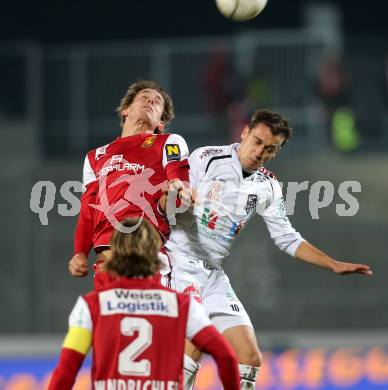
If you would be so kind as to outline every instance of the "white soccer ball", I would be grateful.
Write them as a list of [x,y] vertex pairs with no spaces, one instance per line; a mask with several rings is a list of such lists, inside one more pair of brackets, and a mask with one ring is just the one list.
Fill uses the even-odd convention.
[[265,7],[267,3],[267,0],[216,0],[217,7],[221,14],[230,19],[237,21],[243,21],[251,19],[257,16]]

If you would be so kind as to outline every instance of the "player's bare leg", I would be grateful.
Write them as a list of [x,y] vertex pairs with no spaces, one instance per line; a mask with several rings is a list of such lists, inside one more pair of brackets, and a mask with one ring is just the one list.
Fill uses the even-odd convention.
[[238,358],[240,374],[240,388],[246,390],[254,389],[258,373],[262,360],[262,355],[257,345],[256,336],[252,327],[244,325],[231,327],[224,331],[223,335],[232,347]]
[[186,338],[185,344],[184,367],[184,390],[192,390],[195,382],[196,375],[200,367],[199,361],[203,354]]
[[[250,390],[255,388],[256,381],[259,369],[262,359],[262,355],[257,345],[256,337],[253,329],[249,326],[242,325],[232,327],[224,331],[223,335],[232,347],[238,358],[240,374],[240,388],[243,390]],[[202,355],[200,351],[198,351],[192,343],[186,340],[185,348],[184,371],[184,386],[185,390],[189,390],[193,389],[195,378],[200,366],[198,363]]]

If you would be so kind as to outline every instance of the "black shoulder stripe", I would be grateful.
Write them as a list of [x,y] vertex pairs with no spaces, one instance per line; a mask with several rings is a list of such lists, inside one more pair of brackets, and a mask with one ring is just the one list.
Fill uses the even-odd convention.
[[271,180],[270,182],[272,190],[273,195],[274,194],[274,190],[273,185]]
[[220,159],[230,158],[233,156],[231,155],[224,155],[222,156],[216,156],[211,158],[208,163],[206,167],[205,172],[206,173],[211,163],[215,160]]

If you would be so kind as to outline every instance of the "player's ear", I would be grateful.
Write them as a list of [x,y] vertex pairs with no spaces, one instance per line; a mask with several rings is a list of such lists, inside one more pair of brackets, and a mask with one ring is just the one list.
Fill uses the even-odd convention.
[[248,126],[246,125],[245,125],[242,131],[241,136],[241,140],[244,140],[248,134],[250,130]]
[[124,118],[128,116],[129,108],[129,107],[126,108],[121,111],[121,116]]

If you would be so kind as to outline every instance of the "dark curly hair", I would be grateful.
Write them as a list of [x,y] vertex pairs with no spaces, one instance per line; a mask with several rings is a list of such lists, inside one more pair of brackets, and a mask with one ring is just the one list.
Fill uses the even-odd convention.
[[288,119],[284,117],[280,114],[266,109],[258,109],[253,112],[251,119],[248,125],[249,129],[251,130],[259,124],[262,123],[269,127],[273,135],[280,135],[284,136],[285,140],[283,141],[282,146],[286,143],[291,136],[293,131],[289,126]]

